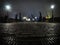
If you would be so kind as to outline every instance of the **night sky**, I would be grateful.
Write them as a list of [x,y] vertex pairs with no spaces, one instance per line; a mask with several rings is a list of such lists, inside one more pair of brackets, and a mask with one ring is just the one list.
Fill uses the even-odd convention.
[[47,12],[50,12],[51,13],[50,5],[54,4],[55,6],[54,11],[53,9],[54,13],[53,11],[54,17],[59,17],[60,15],[60,0],[0,0],[0,7],[2,7],[3,9],[3,11],[5,11],[6,14],[6,11],[4,9],[4,6],[9,4],[10,6],[11,4],[11,8],[12,8],[10,12],[9,13],[9,17],[14,18],[16,13],[22,12],[21,13],[22,16],[26,16],[30,17],[32,13],[33,15],[38,17],[39,16],[39,12],[41,12],[43,17],[47,15]]

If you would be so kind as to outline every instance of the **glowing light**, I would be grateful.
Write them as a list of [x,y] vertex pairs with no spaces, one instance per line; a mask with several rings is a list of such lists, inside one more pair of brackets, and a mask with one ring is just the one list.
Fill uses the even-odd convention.
[[55,7],[55,5],[51,5],[51,9],[54,9]]
[[37,19],[37,17],[34,18]]
[[27,19],[26,20],[26,21],[30,21],[30,18],[29,18]]
[[8,11],[12,10],[11,9],[11,6],[9,5],[5,5],[5,9]]
[[45,19],[50,19],[52,17],[49,15],[45,17],[47,18]]
[[23,19],[27,19],[27,17],[23,17]]

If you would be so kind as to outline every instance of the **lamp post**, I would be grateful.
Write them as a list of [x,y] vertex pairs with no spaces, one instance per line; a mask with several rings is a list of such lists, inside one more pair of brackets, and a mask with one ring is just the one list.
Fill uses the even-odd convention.
[[51,5],[51,7],[50,7],[52,11],[52,21],[54,21],[53,15],[53,11],[55,7],[55,5]]
[[5,19],[7,23],[8,19],[8,14],[11,10],[11,5],[5,5],[5,9],[7,13],[7,15],[5,15],[5,18],[7,19]]

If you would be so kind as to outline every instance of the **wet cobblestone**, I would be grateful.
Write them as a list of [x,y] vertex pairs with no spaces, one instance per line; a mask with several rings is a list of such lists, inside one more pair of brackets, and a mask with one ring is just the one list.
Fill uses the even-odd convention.
[[3,45],[60,45],[60,24],[58,23],[29,23],[25,22],[27,23],[4,23],[0,24],[0,44]]

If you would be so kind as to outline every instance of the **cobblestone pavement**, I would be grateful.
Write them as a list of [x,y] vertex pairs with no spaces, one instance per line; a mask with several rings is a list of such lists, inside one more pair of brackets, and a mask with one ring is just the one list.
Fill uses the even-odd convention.
[[58,23],[47,23],[43,22],[45,23],[41,22],[36,23],[38,22],[29,22],[21,23],[23,22],[19,23],[20,22],[16,23],[0,23],[0,44],[3,45],[60,45],[60,24]]

